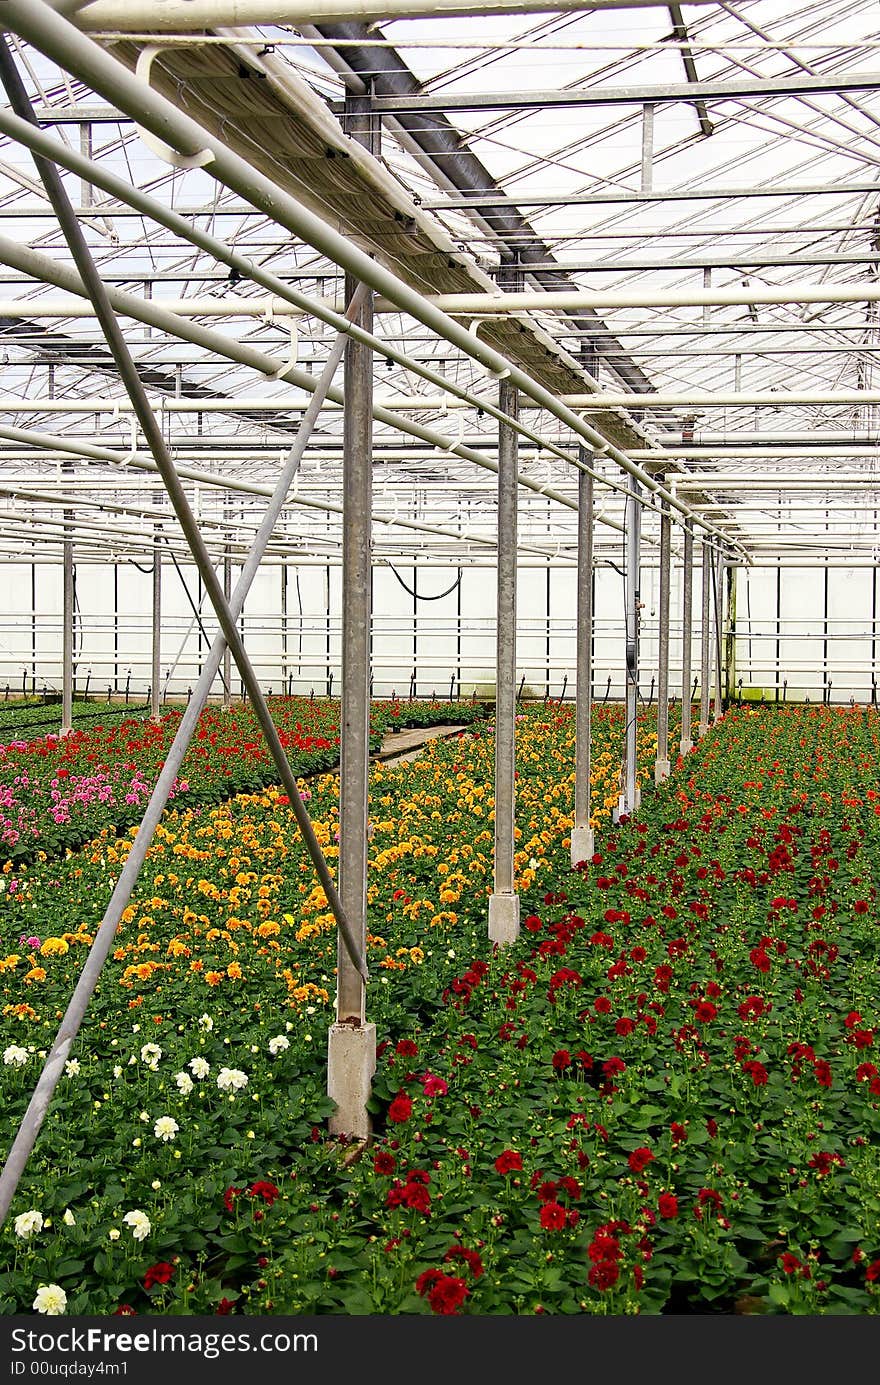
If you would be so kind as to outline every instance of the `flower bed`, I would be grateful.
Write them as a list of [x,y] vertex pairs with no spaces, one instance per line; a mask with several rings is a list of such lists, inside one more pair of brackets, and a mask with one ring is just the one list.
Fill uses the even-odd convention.
[[[155,723],[143,717],[130,717],[74,731],[63,740],[55,735],[0,745],[0,855],[15,860],[31,859],[37,852],[52,855],[81,846],[107,825],[122,833],[138,822],[177,729],[183,711],[173,709]],[[234,793],[262,789],[278,775],[250,704],[237,704],[227,712],[213,706],[204,711],[170,798],[185,794],[190,803],[216,802]],[[339,701],[278,697],[270,699],[273,716],[294,771],[298,775],[320,772],[337,763]],[[411,725],[430,726],[453,716],[465,723],[484,715],[482,708],[471,703],[422,702],[375,702],[372,715],[371,748],[377,750],[387,729]]]
[[[60,725],[61,717],[61,701],[60,696],[49,701],[42,699],[38,701],[19,699],[0,701],[0,739],[4,742],[22,738],[22,732],[41,736],[55,733]],[[121,703],[112,704],[104,702],[76,700],[72,705],[72,724],[84,727],[106,721],[115,720],[117,716],[133,719],[149,715],[149,702],[128,706]]]
[[[282,797],[274,790],[212,807],[169,811],[160,828],[133,902],[15,1204],[14,1214],[36,1213],[17,1236],[12,1222],[6,1229],[11,1268],[0,1284],[5,1304],[30,1308],[39,1283],[60,1284],[73,1311],[110,1312],[120,1301],[145,1311],[171,1305],[175,1311],[213,1311],[224,1298],[238,1302],[272,1239],[271,1220],[296,1192],[297,1215],[313,1221],[312,1203],[340,1185],[337,1155],[325,1143],[324,1046],[334,984],[335,942],[322,894],[315,889]],[[491,822],[487,786],[493,751],[491,738],[479,731],[434,746],[413,765],[374,768],[371,855],[371,1008],[385,1033],[410,1023],[410,1010],[442,1018],[442,990],[455,974],[457,949],[485,946],[485,897],[491,881]],[[6,870],[6,913],[15,950],[0,961],[6,1047],[1,1075],[9,1136],[36,1076],[39,1047],[50,1040],[127,847],[106,834],[90,850],[63,862]],[[564,807],[571,792],[571,713],[535,709],[521,721],[520,806],[526,828],[516,860],[523,888],[540,874],[552,846],[568,830]],[[616,798],[621,709],[598,712],[594,783],[598,823]],[[331,860],[335,857],[336,779],[326,775],[306,787],[319,835]],[[142,1244],[123,1215],[138,1212],[151,1224]],[[446,815],[437,812],[438,791],[448,782],[456,787]],[[216,1085],[225,1067],[248,1077],[245,1085]],[[460,836],[459,859],[447,849],[450,821]],[[166,1281],[151,1274],[156,1265],[173,1266]],[[197,1282],[182,1273],[198,1262]],[[548,792],[559,804],[546,817]]]
[[[367,1313],[876,1313],[880,1267],[876,970],[879,717],[863,709],[732,710],[665,787],[646,794],[639,822],[601,833],[596,859],[576,873],[567,864],[572,726],[571,710],[533,709],[520,724],[518,863],[524,924],[519,944],[494,958],[485,937],[485,899],[491,884],[491,737],[479,732],[436,745],[412,766],[377,769],[371,799],[370,1011],[382,1040],[374,1091],[375,1142],[349,1167],[324,1137],[323,1063],[336,945],[276,792],[168,816],[13,1211],[26,1221],[3,1229],[8,1265],[0,1286],[11,1311],[30,1308],[42,1283],[65,1291],[68,1311]],[[4,1016],[16,1049],[2,1068],[9,1135],[37,1071],[33,1049],[46,1042],[125,846],[105,841],[77,859],[19,874],[14,929],[37,916],[58,930],[4,971]],[[620,709],[596,717],[596,817],[615,801]],[[333,796],[330,778],[314,781],[311,808],[332,859]]]

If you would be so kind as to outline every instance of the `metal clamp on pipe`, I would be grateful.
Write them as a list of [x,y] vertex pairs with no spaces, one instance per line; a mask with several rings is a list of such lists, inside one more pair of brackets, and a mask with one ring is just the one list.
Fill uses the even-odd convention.
[[[287,361],[272,375],[268,378],[281,381],[285,379],[287,372],[298,364],[299,332],[294,322],[290,321],[289,326],[291,340],[290,349]],[[274,320],[269,317],[271,306],[264,320],[268,322]]]
[[[479,330],[483,323],[492,319],[484,316],[473,318],[468,326],[468,332],[477,340],[479,336]],[[488,366],[484,366],[486,373],[489,377],[498,380],[506,379],[511,373],[510,367],[506,367],[498,371],[494,370]]]
[[127,454],[112,459],[111,464],[120,468],[126,466],[137,457],[138,450],[137,445],[138,424],[136,419],[133,415],[129,420],[130,426],[130,447]]
[[458,448],[462,446],[464,439],[464,417],[463,413],[459,413],[456,419],[456,423],[458,428],[458,437],[450,441],[445,450],[450,453],[455,452]]
[[[213,152],[206,148],[191,155],[183,155],[156,137],[149,131],[137,123],[135,127],[140,138],[149,149],[175,168],[188,169],[204,167],[215,159]],[[171,45],[156,44],[147,46],[139,53],[135,68],[135,75],[140,78],[149,86],[151,67],[156,56]],[[175,50],[180,46],[175,45]]]

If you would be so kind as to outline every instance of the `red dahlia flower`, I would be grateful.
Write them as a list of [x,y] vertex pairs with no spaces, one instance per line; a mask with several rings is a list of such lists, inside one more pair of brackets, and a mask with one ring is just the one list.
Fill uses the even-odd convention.
[[494,1165],[497,1172],[502,1175],[505,1175],[512,1172],[521,1171],[523,1167],[521,1155],[517,1152],[512,1150],[505,1150],[496,1159]]
[[613,1288],[619,1277],[619,1270],[617,1265],[612,1262],[602,1262],[592,1265],[588,1275],[588,1281],[591,1286],[602,1291]]
[[567,1212],[558,1202],[548,1202],[542,1206],[540,1214],[540,1223],[543,1230],[556,1231],[564,1229],[567,1221]]
[[433,1312],[439,1315],[454,1315],[469,1293],[468,1287],[463,1279],[446,1275],[438,1269],[430,1269],[420,1274],[416,1281],[416,1291],[423,1297],[427,1296],[429,1304]]
[[403,1092],[399,1092],[391,1103],[388,1112],[388,1117],[392,1122],[399,1123],[404,1123],[410,1119],[412,1112],[412,1099]]
[[628,1164],[631,1171],[636,1174],[641,1173],[655,1157],[651,1150],[646,1147],[640,1147],[630,1153],[628,1160]]
[[270,1207],[280,1195],[280,1189],[273,1183],[266,1181],[257,1181],[248,1188],[248,1192],[251,1197],[261,1197]]
[[174,1265],[167,1262],[159,1262],[147,1269],[144,1279],[144,1286],[147,1291],[156,1284],[165,1284],[169,1282],[175,1273]]

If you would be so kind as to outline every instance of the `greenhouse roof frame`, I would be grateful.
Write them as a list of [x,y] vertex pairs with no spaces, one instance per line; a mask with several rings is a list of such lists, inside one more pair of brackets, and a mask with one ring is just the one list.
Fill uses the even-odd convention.
[[[384,197],[399,239],[378,234],[371,248],[431,300],[430,284],[405,266],[408,242],[434,245],[432,264],[459,278],[475,353],[417,326],[391,301],[377,331],[390,350],[382,406],[421,428],[425,448],[393,461],[397,421],[377,424],[377,494],[394,494],[393,512],[423,526],[422,558],[440,559],[463,530],[463,500],[491,514],[494,481],[474,479],[469,451],[494,468],[496,406],[482,342],[515,347],[528,375],[546,370],[552,398],[521,399],[522,552],[571,562],[575,532],[546,510],[547,494],[573,507],[578,464],[571,420],[587,418],[597,479],[616,479],[602,517],[618,530],[623,522],[620,460],[676,483],[669,489],[745,555],[752,508],[777,483],[783,511],[787,472],[795,468],[802,497],[815,463],[815,530],[804,537],[805,562],[828,552],[823,503],[829,493],[873,490],[880,222],[873,179],[858,178],[880,144],[875,35],[866,3],[841,8],[829,0],[795,11],[782,0],[687,6],[684,32],[665,6],[540,6],[541,21],[527,20],[535,5],[454,6],[454,13],[490,14],[485,40],[464,22],[419,16],[419,6],[387,6],[369,32],[360,23],[363,6],[311,12],[314,24],[355,26],[335,37],[293,28],[293,6],[270,7],[284,22],[254,19],[260,5],[199,2],[211,23],[197,24],[192,1],[147,7],[110,5],[53,0],[52,7],[89,29],[102,49],[134,66],[155,35],[149,81],[159,92],[204,116],[206,73],[236,98],[221,119],[227,141],[245,140],[240,89],[264,111],[271,101],[337,156],[313,160],[312,198],[368,247],[371,232],[339,190],[338,164]],[[305,244],[284,245],[286,231],[262,209],[206,181],[213,169],[168,167],[136,116],[15,39],[38,117],[58,131],[78,126],[82,158],[113,171],[140,158],[139,184],[193,226],[213,224],[247,260],[252,241],[273,246],[280,279],[304,284],[303,301],[340,309],[331,292],[340,268]],[[20,268],[10,276],[9,324],[21,319],[17,338],[2,332],[10,370],[0,422],[48,438],[98,443],[124,459],[133,451],[125,401],[109,398],[98,358],[83,353],[94,333],[78,310],[33,288]],[[95,244],[102,271],[167,308],[175,255],[186,288],[178,307],[198,326],[240,304],[229,325],[245,357],[274,359],[279,375],[294,346],[320,363],[326,329],[305,310],[291,339],[287,303],[257,299],[238,274],[216,304],[194,291],[201,280],[223,282],[215,261],[144,218],[72,176],[78,216]],[[235,363],[207,356],[160,327],[144,325],[131,335],[140,368],[164,369],[169,382],[156,401],[183,467],[209,439],[232,465],[231,437],[242,442],[237,481],[262,489],[286,430],[308,398],[269,382],[255,392]],[[379,157],[354,146],[334,118],[342,93],[365,86],[350,63],[361,48],[399,55],[413,53],[414,95],[374,95],[387,135]],[[406,105],[467,118],[456,132],[461,148],[490,168],[496,189],[459,193],[399,125]],[[58,256],[58,237],[19,155],[0,167],[0,216],[23,215],[24,236]],[[551,254],[520,264],[532,285],[513,319],[495,313],[497,269],[526,247],[525,230]],[[338,403],[324,412],[311,448],[330,518],[339,508]],[[12,468],[23,507],[22,458],[33,456],[33,490],[57,468],[58,453],[10,433],[0,444],[0,470]],[[278,554],[334,547],[334,530],[287,523]],[[552,107],[584,104],[581,139],[552,141]],[[532,216],[499,253],[497,209],[520,206]],[[712,134],[681,134],[695,101],[717,103]],[[668,249],[659,264],[620,251],[655,229]],[[412,388],[411,360],[419,354],[430,377],[449,378],[453,393]],[[123,469],[91,461],[110,506],[133,501],[111,489]],[[745,457],[756,485],[723,486],[727,461]],[[721,138],[737,138],[745,152],[720,164],[704,152]],[[855,552],[873,553],[874,528],[865,518],[847,536]],[[685,165],[700,150],[696,173],[658,188],[660,170]],[[551,102],[540,102],[551,64],[565,72]],[[575,325],[580,308],[602,310],[601,329]],[[211,487],[217,512],[207,527],[223,534],[223,489]],[[621,390],[617,369],[626,366],[649,387]],[[587,155],[600,164],[587,189],[576,173]],[[461,555],[476,562],[487,543],[464,539]],[[75,322],[77,351],[65,364],[63,339]],[[574,285],[573,298],[553,297],[553,277]],[[490,113],[492,91],[510,100],[514,110]],[[40,8],[15,1],[7,25]],[[765,177],[733,181],[742,167],[764,169]],[[749,556],[760,563],[772,558],[760,538]],[[785,357],[804,362],[791,388]],[[431,525],[429,493],[442,508],[442,523]],[[801,265],[818,270],[819,283],[804,286]],[[438,279],[438,306],[458,310]],[[531,91],[520,79],[528,45]],[[580,246],[609,245],[586,261]],[[505,95],[499,73],[518,74]],[[615,168],[613,148],[632,147]],[[689,53],[686,82],[675,76]],[[659,533],[649,511],[646,538]],[[684,227],[675,206],[691,208]]]

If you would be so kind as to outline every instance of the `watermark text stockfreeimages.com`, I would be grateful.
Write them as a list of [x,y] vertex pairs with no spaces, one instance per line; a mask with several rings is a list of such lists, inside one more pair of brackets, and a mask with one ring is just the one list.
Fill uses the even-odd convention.
[[80,1328],[70,1327],[58,1330],[15,1327],[11,1332],[12,1374],[24,1374],[27,1369],[27,1360],[16,1360],[17,1356],[38,1353],[70,1355],[89,1354],[193,1354],[209,1360],[236,1353],[261,1353],[318,1352],[318,1334],[306,1332],[222,1332],[188,1333],[184,1331],[169,1331],[155,1327],[134,1332],[105,1327],[91,1326]]

